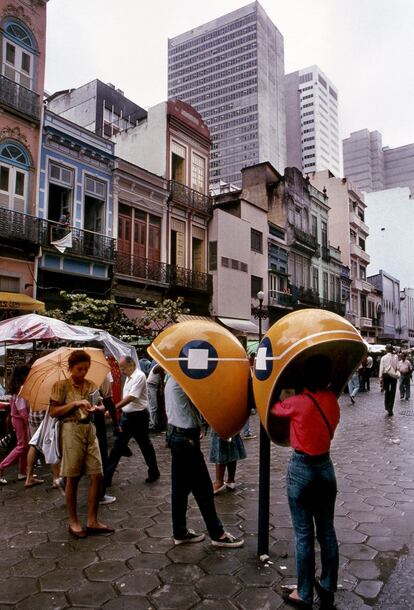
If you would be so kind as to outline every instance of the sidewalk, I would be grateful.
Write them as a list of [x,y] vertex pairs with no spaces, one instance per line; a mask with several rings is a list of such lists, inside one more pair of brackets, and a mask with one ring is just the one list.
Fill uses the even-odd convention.
[[[130,443],[134,456],[122,459],[109,493],[117,495],[117,502],[101,508],[102,519],[116,527],[115,535],[73,540],[68,534],[64,501],[58,492],[51,489],[48,471],[45,484],[26,490],[16,479],[15,470],[8,473],[9,484],[0,488],[0,610],[11,608],[24,609],[91,608],[149,610],[273,610],[287,608],[279,595],[281,586],[295,582],[293,534],[285,494],[285,471],[290,449],[272,446],[270,560],[264,565],[257,560],[258,434],[258,417],[250,418],[257,439],[246,441],[247,459],[239,463],[237,475],[238,486],[234,492],[227,491],[217,496],[217,508],[227,530],[246,539],[243,549],[215,549],[207,540],[198,544],[173,547],[171,540],[169,454],[163,434],[153,435],[161,471],[161,479],[151,486],[144,483],[146,473],[141,455],[135,443]],[[413,605],[414,593],[412,570],[414,555],[414,399],[409,403],[396,398],[395,417],[389,418],[385,413],[378,383],[374,380],[371,392],[358,395],[352,407],[347,395],[341,398],[341,423],[332,447],[339,488],[336,515],[336,525],[340,548],[340,587],[337,597],[338,610],[366,610],[371,607],[389,610],[406,610]],[[198,530],[205,527],[192,500],[188,526]],[[84,522],[86,501],[84,482],[79,489]],[[208,439],[204,439],[204,452],[208,456]]]

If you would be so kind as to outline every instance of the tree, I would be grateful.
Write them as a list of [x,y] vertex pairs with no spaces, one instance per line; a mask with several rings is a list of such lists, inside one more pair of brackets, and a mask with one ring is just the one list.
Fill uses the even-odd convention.
[[83,293],[75,294],[70,294],[65,291],[59,292],[67,305],[67,309],[55,309],[46,311],[48,316],[62,320],[70,324],[86,326],[104,330],[115,336],[127,342],[134,343],[137,341],[139,332],[136,324],[125,315],[118,304],[114,299],[108,299],[104,300],[92,298]]
[[145,301],[138,298],[136,302],[146,311],[143,316],[137,323],[138,331],[140,335],[156,335],[169,325],[177,322],[180,315],[189,313],[190,310],[184,306],[184,299],[179,296],[176,300],[168,299],[161,301],[156,301],[151,306]]

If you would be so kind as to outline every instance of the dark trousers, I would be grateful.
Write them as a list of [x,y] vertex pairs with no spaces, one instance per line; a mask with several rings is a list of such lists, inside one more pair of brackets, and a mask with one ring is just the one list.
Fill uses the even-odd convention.
[[122,414],[120,422],[121,431],[114,441],[114,444],[108,458],[107,468],[105,470],[105,485],[110,486],[112,482],[112,478],[119,462],[126,449],[131,438],[135,439],[140,449],[148,468],[148,477],[153,478],[159,475],[155,451],[148,434],[149,416],[148,410],[145,410]]
[[186,515],[187,511],[189,494],[192,493],[195,499],[206,525],[210,537],[214,540],[219,539],[224,532],[223,526],[216,512],[212,482],[200,447],[200,428],[194,428],[183,433],[174,431],[169,425],[168,438],[168,443],[171,450],[171,478],[172,488],[171,492],[173,535],[175,539],[183,539],[187,533]]
[[393,412],[397,383],[397,379],[390,376],[386,374],[383,374],[384,401],[385,410],[389,413]]

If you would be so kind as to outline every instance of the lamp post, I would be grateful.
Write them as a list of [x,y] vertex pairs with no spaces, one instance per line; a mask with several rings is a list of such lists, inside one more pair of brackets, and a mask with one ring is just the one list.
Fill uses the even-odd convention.
[[[269,515],[270,493],[270,440],[262,423],[260,423],[259,469],[259,491],[258,514],[258,539],[257,554],[262,561],[266,561],[269,557]],[[262,339],[262,320],[268,317],[267,308],[263,307],[264,296],[264,291],[260,291],[256,294],[260,305],[253,310],[254,316],[258,319],[259,327],[259,347]]]

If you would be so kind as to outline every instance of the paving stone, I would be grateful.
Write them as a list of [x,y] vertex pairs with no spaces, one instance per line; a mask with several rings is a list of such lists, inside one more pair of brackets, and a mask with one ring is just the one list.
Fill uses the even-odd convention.
[[61,610],[69,607],[66,597],[63,593],[51,592],[50,593],[42,592],[31,596],[15,605],[16,610]]
[[339,543],[360,543],[365,542],[368,536],[356,530],[347,530],[343,529],[339,531],[337,533]]
[[127,560],[127,564],[132,570],[139,569],[145,569],[158,571],[165,566],[171,563],[169,559],[166,555],[158,554],[144,553],[140,553],[137,557],[131,558]]
[[115,597],[115,591],[109,583],[103,582],[90,582],[85,580],[72,589],[67,592],[67,596],[72,604],[77,606],[92,607],[96,607],[100,608],[106,602]]
[[274,567],[269,564],[264,564],[258,561],[254,564],[251,564],[245,567],[237,573],[237,577],[244,585],[262,587],[271,587],[277,584],[281,581],[281,577]]
[[242,592],[237,595],[233,601],[243,610],[273,610],[274,608],[278,608],[282,606],[283,602],[282,598],[275,592],[269,588],[249,587],[245,587]]
[[138,596],[123,596],[112,599],[101,607],[105,610],[152,610],[153,607],[146,597]]
[[358,544],[343,544],[340,548],[341,554],[351,559],[359,559],[364,560],[373,559],[377,554],[376,550],[371,548],[366,545]]
[[393,537],[377,537],[371,536],[368,540],[367,544],[371,547],[379,551],[390,551],[401,552],[405,548],[407,541],[406,539],[400,539]]
[[80,583],[83,579],[81,569],[67,568],[65,569],[55,570],[44,575],[39,578],[40,589],[43,591],[54,591],[65,592]]
[[98,561],[98,557],[96,553],[92,551],[85,551],[81,550],[77,551],[73,549],[70,549],[65,557],[58,557],[57,564],[60,568],[80,568],[82,569]]
[[377,579],[381,576],[379,568],[371,561],[361,560],[353,560],[347,565],[347,569],[350,573],[354,575],[359,579],[364,580],[373,579]]
[[9,548],[17,548],[30,549],[39,544],[43,542],[47,542],[48,538],[46,533],[26,532],[13,536],[9,541]]
[[383,585],[383,581],[373,580],[361,580],[355,589],[355,593],[360,595],[364,598],[373,599],[377,597],[380,592]]
[[198,563],[212,552],[211,548],[205,542],[201,542],[203,543],[180,545],[176,546],[169,550],[167,554],[169,558],[172,562],[185,563]]
[[17,564],[12,567],[12,572],[14,576],[36,577],[36,578],[53,570],[56,568],[56,563],[54,560],[44,559],[37,559],[29,558]]
[[131,595],[140,596],[145,595],[157,588],[160,584],[160,581],[155,571],[142,569],[143,570],[137,569],[138,570],[130,571],[119,578],[113,583],[120,595]]
[[195,606],[194,606],[192,610],[236,610],[236,606],[235,606],[228,600],[220,600],[218,607],[217,600],[204,600]]
[[241,589],[241,583],[237,578],[233,576],[214,574],[216,575],[208,575],[201,578],[196,584],[197,590],[202,598],[218,598],[222,599],[231,598]]
[[[67,554],[70,545],[67,543],[58,543],[46,542],[37,545],[32,549],[32,553],[34,557],[39,558],[46,558],[57,559]],[[80,543],[84,541],[79,540]]]
[[175,584],[188,584],[196,582],[200,579],[205,576],[205,573],[199,566],[185,563],[175,563],[167,566],[159,572],[159,577],[164,584],[168,583]]
[[97,554],[100,560],[112,559],[113,560],[123,560],[123,561],[137,557],[142,555],[133,542],[132,544],[125,543],[121,544],[113,544],[103,547],[105,548],[97,550]]
[[390,499],[380,496],[370,496],[365,498],[365,502],[370,505],[372,506],[385,507],[389,507],[394,505],[394,502]]
[[141,552],[156,553],[161,553],[163,554],[170,550],[173,545],[172,539],[163,539],[159,540],[154,538],[147,538],[137,542],[137,547]]
[[362,523],[357,526],[358,531],[362,532],[368,536],[382,536],[380,535],[388,536],[392,534],[391,528],[387,527],[382,524],[372,524]]
[[240,570],[242,563],[236,555],[230,555],[227,553],[215,553],[206,557],[199,562],[199,566],[208,574],[233,574]]
[[6,580],[0,582],[0,604],[15,604],[38,591],[37,587],[36,578],[11,577]]
[[98,561],[85,569],[85,574],[88,579],[92,581],[96,581],[111,582],[120,577],[124,574],[130,571],[125,562],[117,560]]
[[30,556],[29,551],[17,548],[11,549],[13,548],[2,548],[0,555],[0,566],[4,566],[8,567],[17,564],[22,560],[28,560]]
[[193,586],[179,585],[165,585],[150,595],[150,599],[154,601],[157,609],[162,610],[187,610],[193,607],[196,603],[200,601],[200,598],[195,591]]

